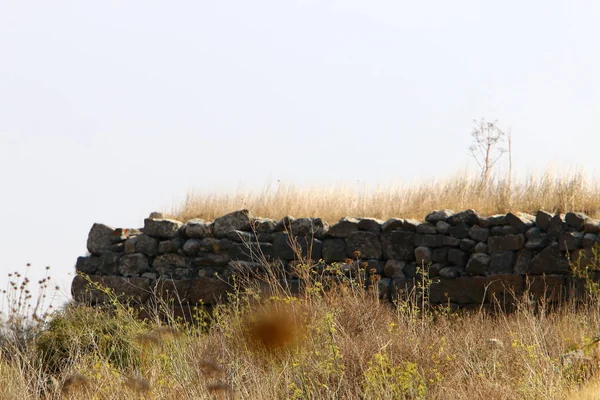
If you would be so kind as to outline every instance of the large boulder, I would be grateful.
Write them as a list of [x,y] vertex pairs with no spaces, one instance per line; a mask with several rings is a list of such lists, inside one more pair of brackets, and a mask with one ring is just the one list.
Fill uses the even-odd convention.
[[345,217],[341,219],[335,224],[330,227],[327,233],[330,236],[338,238],[344,238],[348,237],[352,234],[359,231],[359,224],[360,220],[356,218]]
[[186,235],[191,238],[197,238],[214,237],[213,227],[212,222],[209,222],[202,219],[196,218],[197,219],[192,219],[186,222],[184,230]]
[[381,240],[384,259],[395,259],[405,261],[415,261],[414,253],[415,243],[414,245],[415,233],[396,230],[391,231],[385,232],[381,235]]
[[322,251],[322,255],[323,259],[326,263],[330,263],[334,262],[343,261],[347,258],[346,253],[346,243],[344,239],[340,238],[328,238],[323,241]]
[[110,250],[111,246],[121,240],[119,233],[119,231],[107,225],[96,223],[94,223],[88,234],[87,245],[88,251],[92,254],[101,254],[102,252]]
[[322,238],[327,233],[329,229],[329,225],[320,218],[298,218],[293,221],[291,225],[293,234],[301,236],[310,236],[318,238]]
[[530,265],[530,273],[535,275],[548,274],[565,274],[569,272],[570,268],[569,262],[565,255],[560,250],[558,244],[552,244],[544,249],[538,254],[532,258]]
[[354,258],[371,259],[380,259],[382,255],[382,246],[378,236],[372,232],[360,231],[352,234],[346,238],[347,252],[348,257]]
[[525,243],[525,237],[522,233],[517,235],[493,236],[489,237],[488,242],[488,247],[490,252],[494,253],[502,251],[510,251],[519,250],[523,248]]
[[134,253],[132,254],[128,254],[124,256],[120,259],[118,269],[120,274],[126,277],[142,276],[141,275],[149,270],[149,263],[147,257],[140,253]]
[[222,238],[226,236],[228,232],[235,230],[246,231],[250,231],[251,227],[251,222],[253,218],[248,210],[244,209],[243,210],[235,211],[215,219],[213,223],[213,228],[215,236],[219,238]]
[[154,238],[163,239],[169,239],[177,237],[180,229],[183,225],[183,223],[179,221],[170,219],[160,219],[146,218],[144,221],[144,227],[143,232],[147,235]]
[[447,222],[448,219],[456,213],[453,210],[443,209],[441,210],[437,210],[433,211],[430,213],[425,217],[425,221],[430,223],[434,225],[438,223],[440,221]]
[[525,213],[518,212],[516,213],[509,212],[506,216],[506,220],[508,224],[516,228],[520,233],[524,233],[530,228],[534,226],[535,220],[535,216]]

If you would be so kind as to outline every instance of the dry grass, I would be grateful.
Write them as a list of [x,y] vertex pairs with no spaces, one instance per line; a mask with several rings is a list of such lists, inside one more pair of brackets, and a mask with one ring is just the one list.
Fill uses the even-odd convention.
[[[525,297],[518,300],[517,312],[489,314],[483,311],[462,314],[448,313],[446,309],[423,311],[412,302],[400,301],[394,306],[379,301],[375,292],[365,290],[349,278],[327,291],[322,290],[316,277],[300,297],[291,297],[272,280],[269,287],[274,296],[261,297],[254,287],[237,293],[226,306],[217,308],[208,326],[183,324],[172,318],[165,324],[136,321],[131,310],[115,303],[110,310],[69,307],[62,311],[32,339],[31,346],[15,348],[6,342],[0,357],[0,399],[38,398],[43,395],[50,399],[98,398],[103,399],[357,399],[576,399],[597,398],[599,358],[596,339],[600,325],[597,296],[591,294],[588,306],[567,305],[553,312]],[[64,358],[48,370],[51,353],[46,345]],[[45,348],[44,357],[40,358],[39,348]],[[570,352],[579,356],[572,358],[564,357]]]
[[278,219],[286,215],[297,217],[320,217],[331,223],[345,216],[382,218],[397,217],[422,219],[430,211],[444,208],[456,211],[471,208],[483,215],[491,215],[510,211],[533,212],[542,209],[552,212],[582,211],[593,217],[600,215],[600,185],[598,181],[587,178],[584,173],[560,174],[550,171],[540,175],[532,175],[514,182],[511,189],[507,178],[495,177],[488,185],[482,185],[478,177],[462,175],[447,180],[371,189],[357,189],[337,186],[304,188],[282,185],[273,188],[269,186],[262,191],[248,191],[235,194],[201,193],[190,192],[184,202],[169,212],[174,218],[184,221],[197,217],[211,220],[232,211],[244,208],[251,210],[254,215]]

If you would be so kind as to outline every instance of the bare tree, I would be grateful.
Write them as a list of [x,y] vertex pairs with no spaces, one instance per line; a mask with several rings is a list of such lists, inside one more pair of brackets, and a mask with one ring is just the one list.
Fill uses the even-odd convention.
[[474,143],[468,148],[481,170],[481,177],[483,183],[488,182],[490,177],[492,168],[506,151],[501,145],[505,140],[506,134],[496,125],[498,121],[489,122],[482,118],[478,120],[474,120],[474,127],[472,133]]

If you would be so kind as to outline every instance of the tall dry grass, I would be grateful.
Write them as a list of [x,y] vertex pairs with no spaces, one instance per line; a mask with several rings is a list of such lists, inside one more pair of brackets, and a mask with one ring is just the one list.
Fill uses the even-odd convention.
[[244,208],[251,210],[254,215],[278,219],[286,215],[297,217],[320,217],[329,222],[335,222],[345,216],[381,218],[397,217],[422,219],[430,211],[444,208],[459,211],[470,207],[484,216],[512,211],[533,212],[542,209],[553,212],[582,211],[593,217],[600,216],[600,181],[588,178],[583,172],[560,174],[549,170],[542,174],[528,176],[520,180],[514,180],[509,187],[509,178],[496,176],[486,184],[482,184],[479,177],[462,175],[447,180],[365,189],[357,189],[345,186],[300,187],[282,184],[275,187],[268,186],[261,191],[244,191],[234,194],[189,192],[184,202],[168,212],[173,218],[185,221],[194,218],[213,219],[232,211]]
[[199,324],[185,324],[176,319],[139,321],[133,310],[116,302],[106,309],[70,306],[55,314],[31,340],[28,346],[11,346],[12,342],[5,342],[0,350],[0,399],[40,398],[59,399],[364,399],[590,399],[599,383],[597,338],[600,321],[597,293],[591,293],[587,305],[568,304],[558,309],[534,302],[527,295],[517,300],[517,311],[509,314],[482,311],[459,314],[444,309],[428,310],[407,299],[400,299],[394,306],[379,301],[376,290],[365,291],[359,281],[344,278],[325,291],[317,275],[299,296],[293,297],[274,280],[268,280],[268,295],[261,295],[257,287],[239,288],[226,305],[218,307],[210,317],[199,311]]

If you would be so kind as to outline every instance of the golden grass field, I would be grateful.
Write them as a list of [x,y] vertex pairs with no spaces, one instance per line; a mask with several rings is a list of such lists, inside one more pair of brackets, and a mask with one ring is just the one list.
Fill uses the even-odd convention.
[[593,217],[600,215],[600,182],[589,178],[582,172],[559,174],[549,170],[544,173],[533,175],[511,182],[506,178],[496,177],[484,186],[477,176],[460,175],[441,181],[365,189],[357,189],[347,186],[330,186],[300,187],[282,184],[276,187],[267,186],[262,190],[247,190],[236,193],[206,193],[190,192],[183,202],[166,211],[174,218],[184,221],[197,217],[210,220],[229,212],[245,208],[250,210],[253,215],[278,219],[286,215],[297,217],[320,217],[332,224],[344,216],[381,218],[397,217],[422,219],[430,211],[444,208],[458,211],[470,208],[477,210],[482,216],[517,211],[535,213],[539,208],[550,212],[582,211]]
[[[103,309],[70,305],[51,313],[39,309],[35,319],[29,316],[23,277],[13,276],[14,283],[3,296],[10,309],[2,322],[0,340],[0,399],[451,399],[600,399],[600,352],[598,348],[600,294],[591,287],[585,304],[565,304],[558,309],[525,296],[516,299],[516,311],[509,313],[480,310],[461,313],[420,307],[421,302],[403,298],[394,304],[380,302],[375,289],[366,290],[349,278],[325,292],[318,277],[308,278],[305,292],[295,298],[269,279],[269,295],[260,294],[255,287],[241,285],[225,305],[217,307],[210,315],[198,310],[195,324],[183,323],[168,312],[170,305],[159,303],[148,312],[156,317],[141,322],[133,309],[115,302]],[[506,182],[496,180],[488,187],[480,188],[476,179],[456,180],[364,195],[337,189],[306,190],[289,188],[267,193],[246,194],[242,205],[237,196],[215,195],[192,196],[171,214],[183,220],[195,217],[210,219],[239,208],[249,208],[254,215],[277,218],[284,215],[319,216],[331,222],[345,215],[386,218],[392,216],[421,218],[429,211],[442,208],[459,209],[472,208],[485,215],[512,210],[585,211],[591,216],[598,216],[600,187],[578,175],[564,178],[543,177],[515,183],[509,196]],[[421,282],[426,297],[427,278]]]

